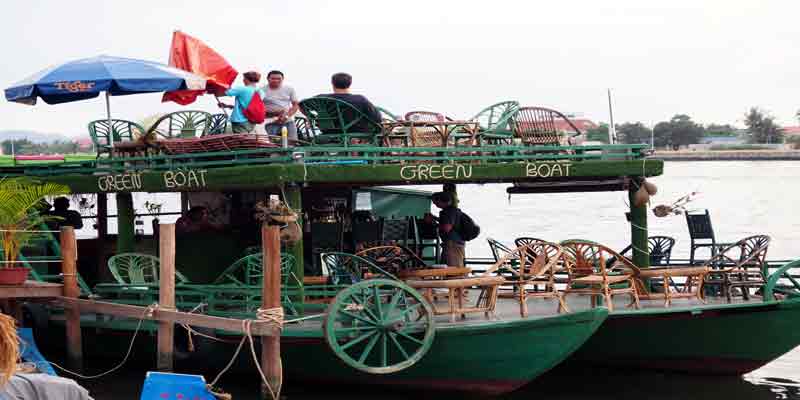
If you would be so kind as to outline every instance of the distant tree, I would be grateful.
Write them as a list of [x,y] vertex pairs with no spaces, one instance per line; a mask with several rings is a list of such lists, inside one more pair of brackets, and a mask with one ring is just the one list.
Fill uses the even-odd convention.
[[620,141],[629,144],[649,144],[651,141],[652,130],[639,122],[632,123],[628,122],[617,126],[616,131]]
[[675,150],[682,146],[699,143],[705,131],[703,127],[691,120],[690,116],[683,114],[679,114],[672,117],[671,121],[666,121],[660,122],[655,126],[654,131],[656,146],[671,145]]
[[769,115],[764,111],[756,107],[751,107],[749,111],[745,115],[745,120],[744,122],[747,127],[747,134],[750,143],[779,143],[783,141],[783,131],[774,121],[774,117]]
[[711,123],[705,127],[705,136],[724,137],[734,137],[738,136],[737,129],[733,126],[729,124],[715,124]]
[[587,141],[597,141],[608,144],[609,125],[605,123],[600,123],[597,127],[587,130],[586,137]]
[[800,109],[796,112],[795,116],[798,120],[800,123]]

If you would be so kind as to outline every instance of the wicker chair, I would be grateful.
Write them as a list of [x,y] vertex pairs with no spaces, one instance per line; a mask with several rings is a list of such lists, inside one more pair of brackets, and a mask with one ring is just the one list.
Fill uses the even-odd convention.
[[[520,306],[520,315],[524,317],[528,316],[527,299],[532,298],[555,298],[558,302],[558,312],[569,311],[563,296],[555,287],[555,272],[558,265],[563,263],[563,249],[559,245],[542,241],[538,241],[517,248],[513,250],[487,269],[486,274],[498,273],[506,279],[504,285],[511,285],[515,287],[511,297],[516,298]],[[545,289],[541,291],[528,289],[526,286],[544,284]]]
[[[108,268],[115,280],[120,284],[134,284],[151,285],[159,283],[159,278],[160,262],[159,258],[151,255],[138,253],[121,253],[111,257],[108,261]],[[176,269],[175,273],[176,285],[189,283],[188,279]]]
[[517,112],[520,106],[518,102],[514,101],[504,101],[492,105],[482,110],[468,121],[478,121],[480,130],[478,138],[480,142],[512,144],[514,136],[511,123],[512,119]]
[[[581,132],[565,115],[555,110],[541,107],[521,107],[516,112],[511,119],[511,123],[514,135],[520,139],[524,145],[559,145],[564,142],[569,143],[569,139],[563,142],[563,128],[568,128],[574,132],[571,136],[579,136]],[[563,124],[556,122],[563,121]]]
[[383,128],[379,121],[373,121],[363,112],[349,103],[335,98],[320,96],[310,98],[300,101],[300,108],[312,127],[321,132],[313,137],[312,142],[317,145],[340,145],[346,147],[354,145],[375,145],[382,132]]
[[[571,294],[590,295],[592,307],[597,306],[597,298],[603,298],[610,312],[614,310],[612,299],[614,295],[627,294],[631,296],[632,300],[628,306],[640,307],[636,283],[630,261],[609,248],[593,242],[580,240],[568,240],[560,243],[564,250],[565,258],[565,265],[569,278],[564,294]],[[620,274],[613,271],[618,267],[622,266],[623,270]],[[614,259],[613,263],[608,263],[610,258]]]
[[186,111],[179,111],[167,114],[158,119],[148,130],[148,136],[164,139],[179,138],[191,138],[205,136],[211,126],[212,115],[204,111],[188,110]]
[[112,151],[112,137],[113,143],[117,143],[125,141],[132,141],[145,134],[145,129],[137,123],[131,121],[116,119],[111,119],[111,126],[109,129],[109,121],[106,119],[92,121],[88,125],[88,130],[92,141],[95,147],[98,159],[103,154],[108,154],[110,158]]
[[710,270],[705,280],[706,287],[718,286],[728,302],[732,302],[732,288],[740,288],[742,297],[748,301],[750,297],[750,288],[762,288],[766,281],[766,256],[771,238],[766,235],[755,235],[743,239],[729,246],[722,250],[705,264]]
[[376,246],[361,250],[355,254],[369,260],[382,269],[393,274],[398,274],[402,271],[418,269],[426,267],[426,263],[416,254],[411,250],[403,246]]
[[498,241],[492,238],[486,238],[495,261],[498,262],[513,251],[512,249]]
[[[442,136],[438,133],[434,127],[415,127],[411,132],[411,145],[415,147],[438,147],[442,146]],[[404,118],[408,121],[421,122],[443,122],[451,119],[442,114],[437,112],[425,111],[412,111],[405,114]]]
[[[244,286],[261,286],[263,278],[263,255],[259,252],[247,255],[235,262],[221,273],[213,283],[215,285]],[[281,253],[281,301],[283,306],[287,313],[294,315],[298,314],[297,310],[290,296],[293,290],[304,285],[300,281],[294,274],[295,258],[292,254]],[[255,295],[243,295],[247,303],[252,303],[257,302],[261,297],[260,293]]]
[[226,132],[229,117],[224,113],[212,114],[210,118],[210,123],[207,131],[207,135],[215,135],[227,133]]

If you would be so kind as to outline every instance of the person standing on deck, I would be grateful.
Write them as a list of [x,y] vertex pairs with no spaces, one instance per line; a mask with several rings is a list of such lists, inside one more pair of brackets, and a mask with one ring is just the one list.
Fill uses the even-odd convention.
[[[350,104],[363,113],[371,120],[377,124],[380,124],[381,118],[379,111],[365,96],[351,93],[350,89],[352,82],[352,75],[340,72],[333,75],[331,81],[333,88],[333,93],[320,95],[318,96],[329,97],[344,101]],[[366,121],[362,121],[354,128],[358,131],[367,132],[375,127],[370,126]],[[338,132],[323,132],[326,133],[340,133]]]
[[[442,258],[442,262],[451,267],[465,267],[465,242],[458,231],[460,224],[462,214],[460,210],[453,205],[453,197],[451,192],[437,192],[432,195],[432,201],[434,205],[440,209],[438,220],[438,232],[442,242],[443,249]],[[425,215],[426,221],[436,219],[429,213]]]
[[218,101],[218,107],[233,109],[230,118],[231,125],[233,133],[250,133],[254,131],[254,126],[243,113],[243,109],[248,107],[250,102],[253,98],[254,93],[258,92],[262,99],[266,96],[257,86],[261,76],[259,72],[250,71],[243,74],[244,86],[239,86],[226,90],[225,95],[234,97],[234,105],[228,105]]
[[57,230],[64,226],[71,226],[75,229],[81,229],[83,226],[82,218],[79,212],[69,209],[70,205],[70,200],[66,197],[58,197],[53,201],[54,210],[46,212],[48,215],[58,217],[58,219],[51,224],[54,230]]
[[287,127],[288,137],[291,140],[297,140],[297,130],[294,120],[294,114],[299,110],[299,101],[294,89],[290,86],[283,84],[284,75],[281,71],[273,70],[268,73],[267,78],[267,85],[263,86],[261,89],[264,94],[264,100],[266,111],[267,122],[265,125],[265,130],[268,135],[280,135],[283,127]]

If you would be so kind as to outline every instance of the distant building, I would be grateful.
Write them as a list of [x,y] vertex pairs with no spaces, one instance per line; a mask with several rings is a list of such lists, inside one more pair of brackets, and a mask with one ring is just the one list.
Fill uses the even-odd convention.
[[91,152],[93,148],[93,143],[91,139],[92,138],[78,138],[73,141],[78,147],[77,151],[80,152]]
[[740,136],[705,136],[700,139],[700,144],[719,145],[734,145],[745,144],[747,141]]
[[782,129],[785,137],[795,137],[800,136],[800,126],[789,126],[787,127],[783,127]]

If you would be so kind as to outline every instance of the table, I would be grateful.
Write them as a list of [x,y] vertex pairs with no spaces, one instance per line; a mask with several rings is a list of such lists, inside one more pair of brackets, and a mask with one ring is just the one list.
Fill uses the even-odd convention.
[[[643,291],[639,295],[640,299],[649,300],[660,299],[664,299],[664,307],[669,307],[673,298],[696,298],[704,303],[702,288],[705,277],[710,271],[708,267],[703,266],[699,267],[667,266],[660,267],[642,268],[635,272],[635,277],[641,281],[643,288],[647,279],[662,279],[664,293],[654,293]],[[687,279],[683,292],[672,292],[669,285],[670,279],[674,277],[684,277]]]
[[463,267],[448,267],[442,268],[437,268],[419,269],[400,271],[397,276],[402,279],[444,279],[462,277],[466,277],[471,273],[471,269]]
[[[496,304],[499,285],[505,284],[505,278],[498,276],[488,276],[484,276],[447,279],[415,279],[404,281],[410,287],[423,290],[423,295],[431,305],[435,315],[450,315],[450,322],[455,322],[456,314],[465,317],[466,313],[483,312],[487,318],[493,317]],[[432,295],[432,289],[448,289],[448,308],[442,309],[436,306]],[[474,306],[464,306],[465,292],[469,287],[480,287],[482,292],[478,297]]]
[[[470,135],[470,142],[473,142],[480,128],[479,123],[475,121],[447,120],[443,121],[418,121],[403,120],[399,121],[386,121],[382,123],[384,131],[384,145],[391,148],[391,139],[406,139],[410,136],[413,147],[419,147],[418,140],[420,137],[420,127],[423,131],[435,133],[441,140],[441,147],[448,147],[450,135],[454,132],[462,130]],[[408,128],[408,135],[391,135],[396,128]]]

